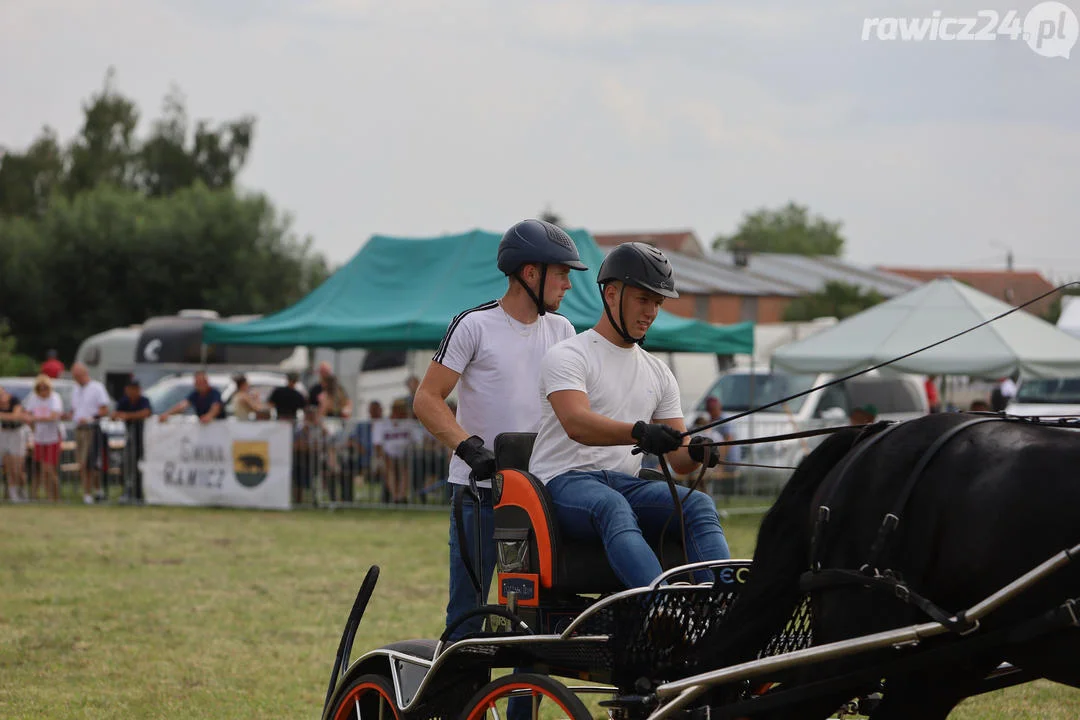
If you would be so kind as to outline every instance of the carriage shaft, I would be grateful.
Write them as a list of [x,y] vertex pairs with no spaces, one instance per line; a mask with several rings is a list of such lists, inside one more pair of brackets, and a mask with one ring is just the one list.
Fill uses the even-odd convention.
[[[835,659],[892,646],[915,645],[925,639],[949,632],[948,628],[938,622],[928,622],[817,646],[738,664],[664,684],[655,689],[660,698],[678,698],[660,708],[650,720],[660,720],[692,700],[711,687],[743,680],[767,673],[794,668],[808,663]],[[1069,563],[1080,551],[1080,544],[1058,553],[970,608],[963,615],[976,622],[1037,582]]]

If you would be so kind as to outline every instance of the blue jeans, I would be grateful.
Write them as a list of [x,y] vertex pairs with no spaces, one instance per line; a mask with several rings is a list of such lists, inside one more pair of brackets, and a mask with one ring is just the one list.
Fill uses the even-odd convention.
[[[451,503],[449,542],[449,597],[446,613],[447,626],[461,615],[480,606],[477,602],[477,594],[462,556],[458,533],[454,502]],[[496,562],[496,549],[494,539],[494,518],[491,489],[478,487],[480,498],[483,596],[486,600]],[[476,507],[472,497],[464,486],[454,486],[454,493],[464,493],[462,515],[464,521],[465,537],[472,566],[475,573],[478,552],[476,546]],[[455,641],[467,634],[482,630],[483,616],[476,616],[466,621],[453,631],[449,639]]]
[[[645,537],[658,539],[666,523],[668,533],[680,533],[669,486],[665,482],[645,480],[622,473],[607,471],[569,471],[549,480],[547,489],[555,505],[555,514],[561,531],[569,537],[581,539],[601,537],[610,564],[617,578],[628,588],[647,586],[663,571],[658,559]],[[699,490],[688,493],[686,487],[677,487],[682,504],[687,536],[687,553],[690,562],[730,559],[730,554],[713,499]]]

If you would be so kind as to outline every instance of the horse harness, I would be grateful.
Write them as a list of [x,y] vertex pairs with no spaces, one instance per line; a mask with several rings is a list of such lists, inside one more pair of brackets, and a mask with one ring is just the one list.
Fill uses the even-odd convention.
[[884,517],[870,550],[868,560],[857,571],[845,569],[822,569],[820,556],[823,535],[831,514],[829,503],[850,473],[851,469],[866,452],[904,423],[893,423],[863,442],[847,459],[818,508],[810,549],[810,570],[801,575],[800,586],[804,592],[847,585],[859,585],[892,593],[900,600],[916,607],[954,633],[961,635],[969,634],[978,628],[978,622],[970,620],[964,613],[949,613],[926,598],[911,590],[895,572],[889,569],[880,569],[878,565],[894,534],[912,492],[931,461],[949,442],[968,429],[989,422],[1026,422],[1032,424],[1049,424],[1036,421],[994,415],[978,417],[959,424],[937,438],[916,463],[893,503],[892,508]]

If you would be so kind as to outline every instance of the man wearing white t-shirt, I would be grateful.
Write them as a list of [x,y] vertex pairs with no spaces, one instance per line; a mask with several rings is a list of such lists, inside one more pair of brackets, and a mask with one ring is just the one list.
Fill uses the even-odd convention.
[[111,400],[103,384],[90,378],[87,367],[82,363],[76,363],[72,366],[71,373],[76,385],[72,392],[71,409],[66,418],[75,422],[76,459],[78,463],[85,503],[90,504],[94,502],[96,495],[101,497],[100,464],[103,437],[98,423],[99,419],[108,415]]
[[[690,473],[703,462],[712,468],[719,460],[715,447],[702,445],[704,437],[687,443],[677,383],[668,366],[639,347],[665,299],[677,297],[671,265],[661,251],[645,243],[625,243],[610,251],[598,274],[605,313],[593,328],[555,346],[545,355],[541,369],[541,421],[530,462],[530,471],[546,486],[554,503],[559,530],[570,537],[601,537],[614,574],[629,588],[648,585],[663,571],[645,536],[658,537],[674,513],[674,502],[667,483],[640,479],[641,456],[631,453],[635,444],[644,452],[665,457],[675,472]],[[728,559],[730,554],[713,499],[701,491],[680,492],[690,562]]]
[[[570,270],[586,270],[571,238],[560,227],[538,220],[526,220],[511,227],[503,236],[498,249],[497,266],[508,278],[508,288],[503,297],[463,312],[455,317],[416,392],[413,411],[431,434],[454,452],[448,478],[460,503],[463,526],[470,546],[464,554],[458,540],[455,510],[451,509],[449,597],[446,622],[448,627],[477,607],[477,594],[464,556],[476,564],[478,550],[482,559],[481,584],[486,598],[495,563],[494,524],[490,480],[496,468],[491,446],[499,432],[535,432],[539,415],[538,377],[540,360],[551,346],[574,335],[574,326],[564,317],[554,313],[571,285]],[[478,482],[480,497],[481,548],[475,547],[477,509],[465,491],[471,474]],[[483,620],[478,615],[460,623],[450,634],[451,641],[480,629]],[[458,402],[456,417],[445,400],[457,385]]]

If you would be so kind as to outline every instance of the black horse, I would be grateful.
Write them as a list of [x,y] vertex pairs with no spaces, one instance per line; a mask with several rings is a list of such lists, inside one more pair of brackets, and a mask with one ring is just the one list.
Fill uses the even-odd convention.
[[[806,595],[799,580],[809,578],[812,559],[822,568],[860,570],[866,563],[902,580],[905,586],[951,614],[969,608],[1055,554],[1080,544],[1080,431],[996,419],[953,430],[975,418],[968,414],[937,414],[894,426],[885,423],[841,431],[829,437],[801,463],[761,525],[750,578],[718,632],[713,667],[724,667],[754,659]],[[982,691],[986,677],[1003,661],[1025,670],[1025,677],[1042,677],[1080,688],[1080,631],[1071,628],[1032,638],[1005,635],[1007,629],[1080,595],[1080,570],[1067,565],[989,615],[975,633],[988,641],[932,667],[900,668],[884,677],[884,699],[871,716],[876,720],[917,717],[923,720],[946,717],[959,700]],[[925,613],[883,589],[842,584],[810,590],[815,645],[930,621]],[[810,667],[786,678],[789,684],[835,679],[897,658],[963,641],[957,633],[925,641],[914,651],[887,650]],[[825,718],[854,696],[881,687],[879,677],[864,677],[796,708],[761,717]],[[870,558],[883,520],[904,497],[898,523],[876,558]],[[831,510],[814,541],[822,503]]]

